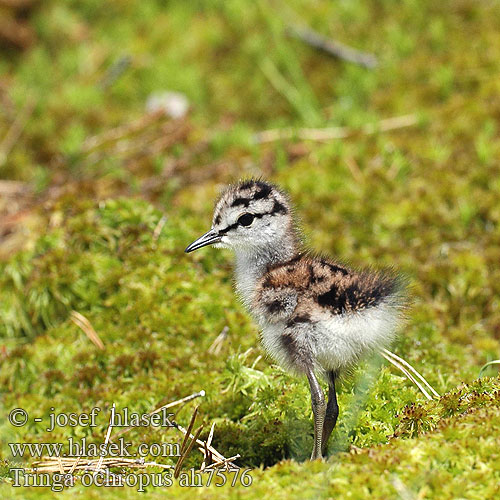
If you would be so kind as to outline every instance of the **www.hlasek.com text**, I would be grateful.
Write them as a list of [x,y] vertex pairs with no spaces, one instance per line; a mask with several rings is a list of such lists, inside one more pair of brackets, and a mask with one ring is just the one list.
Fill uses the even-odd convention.
[[123,437],[119,438],[115,441],[110,443],[92,443],[87,442],[87,438],[76,439],[69,437],[66,443],[61,442],[53,443],[9,443],[10,452],[14,458],[50,456],[48,457],[87,457],[91,458],[100,457],[120,457],[131,458],[151,456],[154,457],[180,457],[180,443],[142,443],[135,445],[131,442],[126,442]]

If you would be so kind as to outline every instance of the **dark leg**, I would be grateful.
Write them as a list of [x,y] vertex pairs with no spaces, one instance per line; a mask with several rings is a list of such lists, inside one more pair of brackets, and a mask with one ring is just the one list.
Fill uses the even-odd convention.
[[322,432],[322,455],[326,454],[328,440],[336,424],[339,413],[339,409],[337,401],[335,386],[336,373],[331,370],[328,374],[328,382],[329,386],[328,401]]
[[324,424],[326,408],[326,404],[323,392],[311,368],[309,368],[306,372],[310,387],[312,407],[314,418],[314,445],[311,457],[312,460],[323,457],[322,456],[321,452],[322,448],[323,424]]

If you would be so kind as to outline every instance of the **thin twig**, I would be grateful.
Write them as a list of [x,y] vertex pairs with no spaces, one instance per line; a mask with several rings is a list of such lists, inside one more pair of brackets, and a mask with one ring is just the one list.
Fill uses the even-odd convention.
[[358,129],[354,129],[350,127],[303,128],[297,129],[290,128],[278,129],[272,129],[259,132],[254,135],[254,141],[259,144],[273,142],[279,140],[287,140],[295,138],[302,140],[308,140],[321,142],[348,138],[357,134],[370,135],[380,132],[385,132],[413,126],[418,124],[419,120],[417,116],[412,114],[384,119],[375,124],[368,124]]
[[71,467],[69,471],[69,474],[72,475],[77,466],[78,466],[81,459],[81,456],[78,456]]
[[177,478],[179,475],[181,467],[185,459],[188,455],[193,447],[193,446],[197,441],[202,430],[204,426],[203,427],[203,423],[195,432],[194,436],[187,447],[184,453],[182,454],[177,463],[174,472],[174,478]]
[[[207,447],[210,451],[218,460],[222,460],[223,461],[227,459],[212,446],[207,446]],[[177,424],[176,427],[181,433],[186,434],[188,434],[187,433],[186,429],[181,426],[182,425]],[[205,445],[205,442],[197,438],[196,442],[198,445],[203,446]],[[193,437],[191,433],[190,437]]]
[[308,27],[289,26],[287,32],[292,36],[302,41],[312,47],[333,57],[341,59],[371,69],[378,65],[377,58],[372,54],[362,52],[337,41],[325,37]]
[[196,419],[199,406],[199,405],[195,407],[194,411],[187,429],[187,431],[181,446],[181,454],[183,453],[187,445],[188,440],[191,435],[191,431],[194,425]]
[[214,433],[215,426],[215,422],[214,422],[211,427],[211,429],[208,437],[206,443],[208,449],[211,445]]

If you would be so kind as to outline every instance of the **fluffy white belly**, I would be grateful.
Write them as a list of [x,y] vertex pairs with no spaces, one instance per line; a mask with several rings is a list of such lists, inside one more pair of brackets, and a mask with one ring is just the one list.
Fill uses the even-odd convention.
[[[383,303],[375,307],[368,308],[362,311],[343,316],[337,315],[331,315],[314,318],[312,323],[300,323],[291,328],[286,326],[285,322],[263,324],[262,335],[262,343],[265,349],[273,359],[286,369],[296,372],[303,371],[300,366],[300,357],[310,356],[315,371],[341,371],[354,363],[361,357],[373,351],[379,350],[388,345],[394,337],[398,321],[398,315],[393,306]],[[284,333],[290,334],[293,338],[293,345],[282,342]]]
[[379,350],[389,345],[395,336],[399,316],[393,306],[384,303],[346,316],[333,316],[328,320],[320,322],[319,326],[321,333],[317,335],[315,345],[315,357],[322,370],[341,370],[356,362],[361,357],[371,352]]
[[281,366],[286,369],[294,370],[294,365],[293,360],[290,359],[290,354],[285,348],[282,340],[285,329],[285,322],[280,322],[278,323],[264,323],[262,328],[261,337],[261,341],[264,348],[271,358]]

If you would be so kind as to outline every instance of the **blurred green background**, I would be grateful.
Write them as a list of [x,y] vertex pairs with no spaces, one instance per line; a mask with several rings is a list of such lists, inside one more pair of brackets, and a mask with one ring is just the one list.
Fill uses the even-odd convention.
[[[149,488],[146,497],[258,498],[326,498],[340,495],[355,498],[493,498],[499,491],[498,426],[500,422],[498,365],[490,365],[477,380],[483,364],[499,358],[500,328],[500,3],[486,0],[420,1],[235,0],[145,1],[46,0],[16,10],[0,1],[0,377],[2,393],[0,428],[3,497],[50,498],[56,494],[41,488],[12,489],[8,468],[23,462],[10,456],[6,443],[60,441],[72,435],[101,441],[107,426],[105,417],[93,431],[65,428],[48,434],[40,423],[14,429],[4,418],[16,405],[47,416],[53,406],[59,411],[88,411],[93,407],[128,406],[142,413],[203,388],[207,393],[200,406],[204,438],[215,421],[214,446],[227,457],[239,453],[239,465],[255,467],[252,487],[192,490]],[[394,266],[410,278],[412,302],[407,324],[393,350],[417,367],[444,398],[430,403],[390,365],[359,373],[340,393],[341,414],[326,463],[302,462],[312,447],[312,425],[307,384],[270,365],[258,344],[258,331],[231,291],[231,255],[210,249],[185,257],[182,249],[209,226],[214,199],[223,185],[248,176],[263,176],[289,190],[311,247],[356,265]],[[290,35],[291,26],[306,26],[329,38],[374,55],[379,63],[372,69],[327,56]],[[105,345],[100,351],[69,318],[72,309],[86,316]],[[188,111],[173,118],[171,108],[158,108],[158,97],[174,91],[190,105]],[[145,428],[129,437],[138,442],[175,441],[179,436]],[[217,355],[207,351],[225,326],[229,336]],[[262,131],[285,130],[287,137],[262,143]],[[100,498],[101,489],[76,487],[82,498]],[[105,495],[136,498],[136,490],[105,490]],[[193,407],[182,408],[176,418],[186,427]],[[186,465],[199,467],[202,455],[194,450]],[[8,35],[7,25],[26,35],[20,40]],[[329,138],[317,140],[326,128]],[[73,495],[73,488],[56,495]]]

